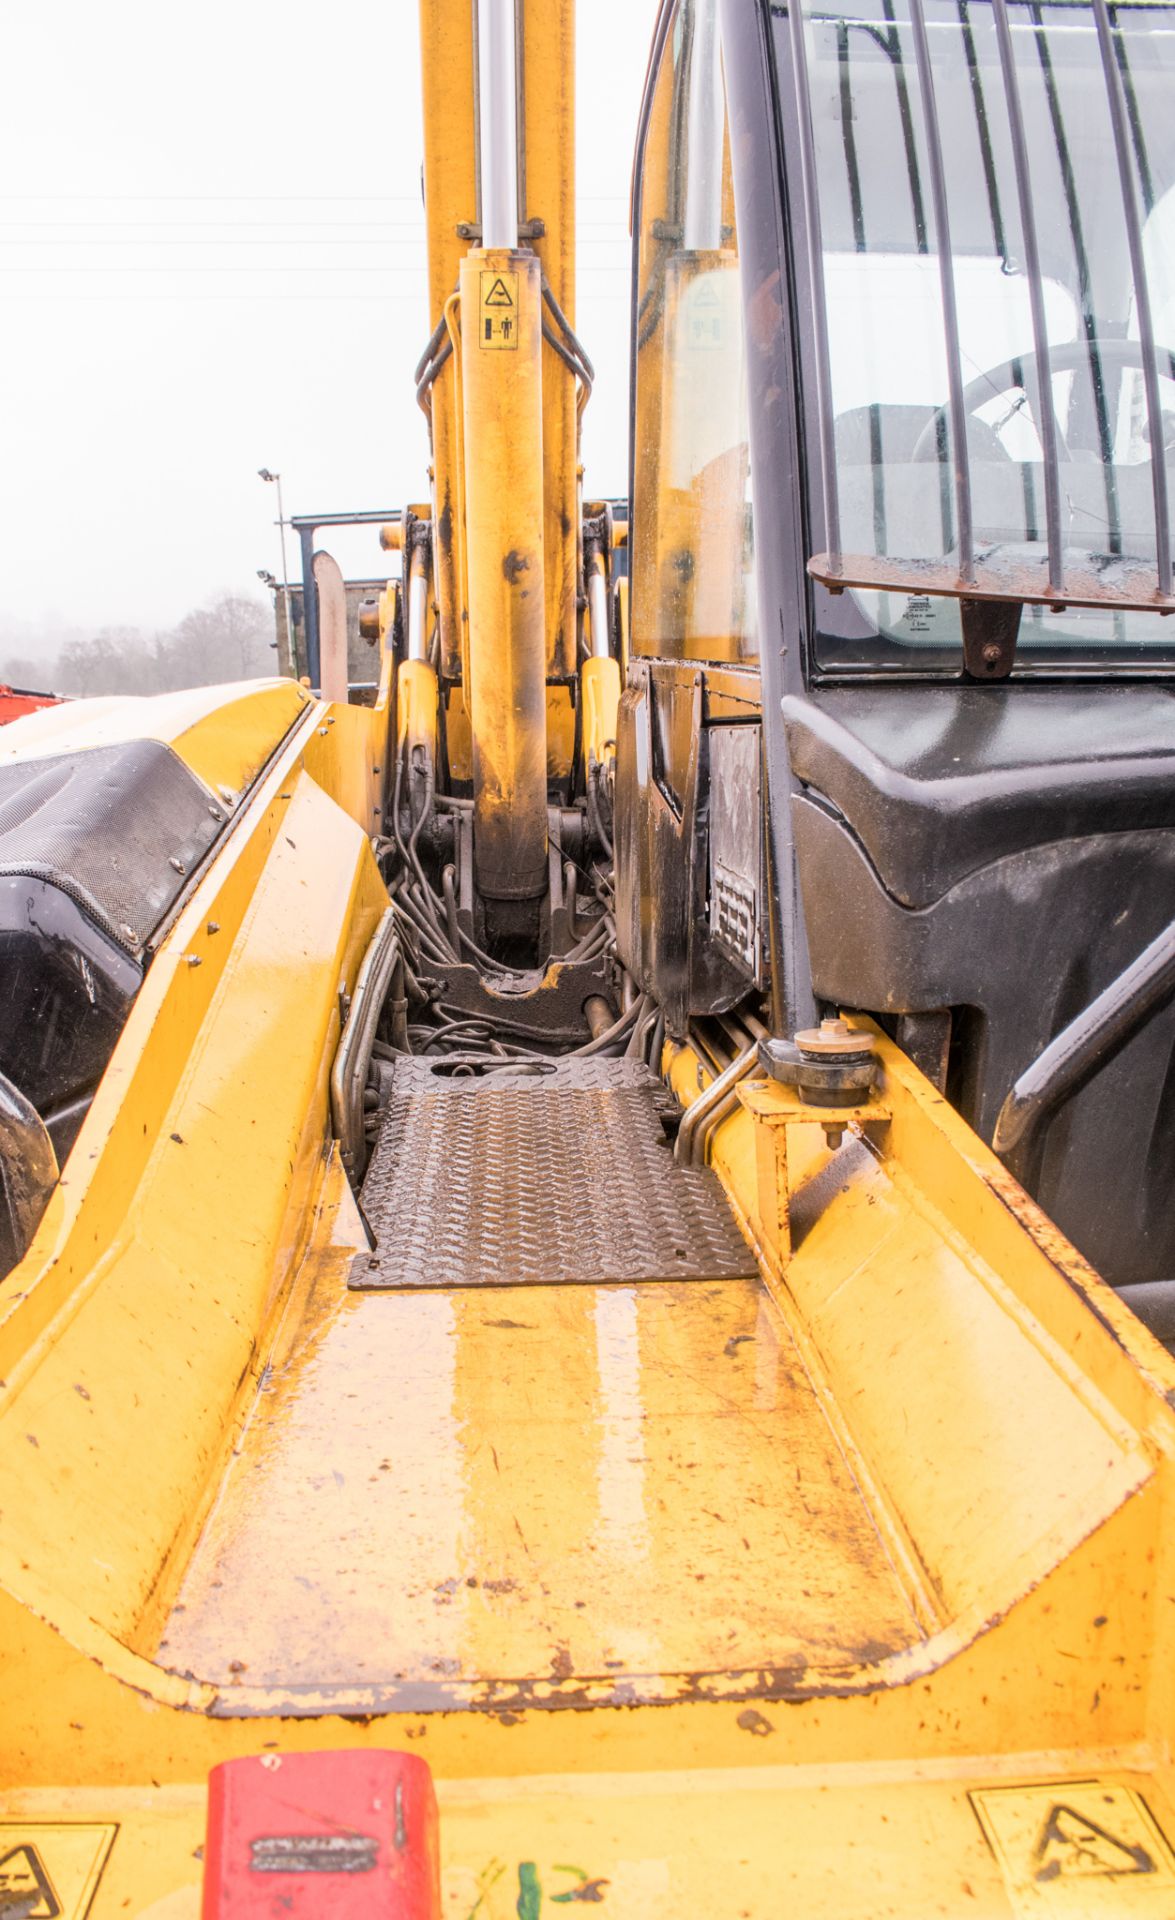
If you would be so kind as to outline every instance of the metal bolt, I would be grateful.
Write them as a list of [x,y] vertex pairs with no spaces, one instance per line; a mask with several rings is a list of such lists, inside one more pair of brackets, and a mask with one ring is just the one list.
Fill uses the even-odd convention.
[[186,956],[188,967],[197,967],[202,964],[202,959],[200,955],[190,954]]
[[988,643],[982,649],[982,658],[985,665],[992,668],[999,665],[1002,657],[1000,647],[995,643]]
[[184,863],[174,856],[169,856],[169,863],[174,870],[180,875],[184,875],[186,871]]
[[209,935],[213,935],[219,932],[220,928],[220,922],[213,920],[208,920],[206,930]]

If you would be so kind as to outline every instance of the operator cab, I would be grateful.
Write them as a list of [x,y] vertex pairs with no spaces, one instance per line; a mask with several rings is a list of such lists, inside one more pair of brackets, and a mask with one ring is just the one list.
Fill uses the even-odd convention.
[[[1175,908],[1175,626],[1170,553],[1175,447],[1175,7],[1001,0],[872,0],[820,9],[678,0],[663,10],[642,114],[635,189],[630,664],[617,769],[618,924],[625,963],[664,1004],[671,1033],[697,1032],[769,984],[776,1031],[791,1032],[820,1009],[855,1008],[881,1019],[987,1140],[1024,1075],[1170,926]],[[1175,1280],[1175,1014],[1168,991],[1149,1005],[1043,1115],[1027,1181],[1048,1212],[1116,1286]]]

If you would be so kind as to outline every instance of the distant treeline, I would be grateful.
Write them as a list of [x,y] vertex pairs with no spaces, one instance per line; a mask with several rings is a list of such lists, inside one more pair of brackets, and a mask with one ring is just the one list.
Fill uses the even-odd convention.
[[80,696],[129,693],[144,694],[274,675],[279,671],[274,645],[274,621],[271,607],[259,599],[228,593],[189,613],[172,630],[149,633],[134,627],[102,627],[90,637],[72,636],[53,656],[48,650],[36,658],[19,652],[0,657],[0,682],[27,689]]

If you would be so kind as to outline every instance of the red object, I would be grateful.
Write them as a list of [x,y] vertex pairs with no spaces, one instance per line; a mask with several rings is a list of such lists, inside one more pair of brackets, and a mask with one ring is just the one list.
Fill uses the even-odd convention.
[[428,1765],[415,1755],[383,1750],[346,1750],[265,1755],[229,1760],[210,1772],[202,1920],[402,1920],[440,1920],[438,1817],[431,1775]]
[[61,703],[59,696],[28,692],[0,684],[0,726],[38,709]]

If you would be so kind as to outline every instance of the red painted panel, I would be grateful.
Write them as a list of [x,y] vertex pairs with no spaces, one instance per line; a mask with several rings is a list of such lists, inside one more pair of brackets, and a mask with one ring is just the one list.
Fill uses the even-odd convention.
[[38,709],[60,703],[59,697],[49,694],[32,693],[19,690],[0,684],[0,726]]
[[438,1814],[429,1767],[419,1757],[398,1752],[345,1750],[250,1757],[221,1763],[210,1774],[202,1920],[334,1920],[440,1920]]

